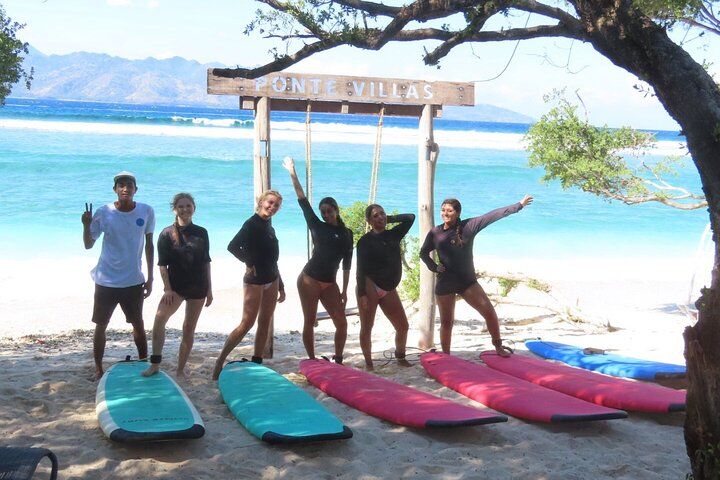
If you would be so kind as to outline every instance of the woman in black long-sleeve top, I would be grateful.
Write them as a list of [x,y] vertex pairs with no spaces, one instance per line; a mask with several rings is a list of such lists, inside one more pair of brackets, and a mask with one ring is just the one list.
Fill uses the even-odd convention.
[[228,245],[228,250],[245,265],[243,311],[241,323],[230,334],[216,362],[212,379],[217,379],[229,354],[240,342],[258,320],[258,327],[255,337],[253,361],[262,364],[262,355],[267,339],[270,324],[277,302],[283,302],[285,298],[284,286],[278,269],[279,245],[275,232],[270,223],[271,217],[281,208],[282,196],[274,190],[267,190],[258,199],[256,213],[245,222],[240,230]]
[[[304,315],[303,342],[309,358],[315,358],[314,341],[314,331],[318,306],[320,301],[330,316],[336,328],[334,339],[335,354],[333,358],[337,363],[342,363],[347,334],[347,322],[345,311],[350,270],[353,252],[353,234],[345,225],[340,216],[337,202],[331,197],[324,197],[318,205],[324,221],[320,220],[314,212],[304,192],[296,174],[294,160],[290,157],[285,157],[283,164],[290,174],[297,197],[312,236],[313,246],[312,255],[297,279],[297,287]],[[337,284],[336,274],[342,260],[343,278],[342,290]]]
[[[367,370],[373,370],[373,363],[371,354],[372,344],[372,330],[378,304],[395,329],[395,355],[401,365],[409,365],[405,359],[405,352],[408,328],[408,320],[396,288],[400,282],[402,274],[401,241],[413,225],[415,218],[415,214],[404,214],[387,216],[382,206],[375,204],[367,206],[365,213],[366,220],[371,227],[371,231],[367,233],[357,242],[357,293],[361,325],[360,334],[360,342]],[[399,223],[394,228],[386,229],[387,223]]]
[[[531,196],[526,195],[520,202],[490,211],[482,216],[461,220],[460,215],[462,208],[458,199],[445,199],[441,206],[441,217],[444,223],[435,227],[428,233],[420,250],[420,258],[432,272],[438,273],[435,289],[435,296],[441,321],[440,332],[441,346],[444,353],[450,353],[451,338],[454,318],[456,295],[462,296],[466,302],[483,316],[492,339],[492,343],[497,353],[502,356],[510,356],[509,349],[502,345],[497,314],[487,295],[477,281],[473,259],[473,238],[483,229],[494,222],[519,211],[534,200]],[[431,251],[436,251],[440,263],[435,262],[430,255]]]

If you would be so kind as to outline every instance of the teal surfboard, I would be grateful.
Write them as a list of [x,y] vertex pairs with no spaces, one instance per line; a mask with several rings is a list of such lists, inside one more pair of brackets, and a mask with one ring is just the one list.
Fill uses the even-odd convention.
[[203,437],[205,430],[201,417],[187,396],[175,381],[162,371],[150,377],[145,377],[140,374],[149,366],[145,361],[127,361],[115,364],[107,370],[99,382],[96,393],[96,412],[101,429],[111,440],[121,442],[134,442],[189,439]]
[[251,362],[229,362],[220,373],[218,385],[224,401],[232,413],[249,432],[258,438],[269,443],[284,444],[352,438],[352,432],[316,400],[302,389],[278,373],[264,366]]

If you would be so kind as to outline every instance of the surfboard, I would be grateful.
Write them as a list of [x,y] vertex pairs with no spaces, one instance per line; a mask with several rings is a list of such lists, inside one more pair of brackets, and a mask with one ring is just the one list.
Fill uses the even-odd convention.
[[626,412],[591,403],[563,393],[531,383],[492,369],[483,365],[465,360],[456,356],[440,353],[431,352],[420,355],[421,363],[429,375],[448,387],[495,410],[526,420],[552,423],[619,419],[628,417]]
[[686,367],[682,365],[672,364],[640,359],[602,352],[595,349],[586,349],[562,343],[537,340],[525,341],[526,348],[542,358],[557,360],[573,366],[614,376],[644,380],[656,380],[686,378]]
[[201,417],[187,396],[176,382],[163,371],[146,378],[140,374],[149,367],[146,361],[125,361],[117,363],[109,368],[100,380],[96,392],[96,412],[101,429],[111,440],[121,442],[135,442],[190,439],[203,437],[205,430]]
[[685,392],[653,384],[614,377],[562,364],[518,354],[502,358],[493,351],[487,351],[480,354],[482,361],[491,368],[535,384],[555,390],[587,401],[622,410],[652,413],[662,413],[685,411]]
[[300,361],[300,371],[313,385],[334,398],[356,409],[375,417],[400,425],[419,428],[442,427],[454,427],[480,425],[507,421],[507,417],[497,413],[466,406],[360,370],[319,359]]
[[275,371],[262,365],[246,361],[228,363],[220,373],[218,384],[223,399],[231,412],[248,431],[259,439],[272,444],[290,444],[352,438],[352,431],[333,415],[321,404],[301,388]]

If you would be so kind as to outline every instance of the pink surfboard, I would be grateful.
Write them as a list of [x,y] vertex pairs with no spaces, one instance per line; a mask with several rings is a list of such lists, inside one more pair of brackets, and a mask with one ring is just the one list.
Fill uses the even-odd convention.
[[477,363],[471,362],[449,354],[431,352],[421,355],[421,362],[428,374],[444,385],[495,410],[523,419],[541,422],[566,422],[604,420],[627,418],[627,412],[591,403],[517,378]]
[[480,354],[482,361],[491,368],[535,384],[555,390],[591,402],[609,407],[632,411],[655,413],[665,413],[685,410],[685,392],[653,384],[613,377],[591,371],[517,354],[506,358],[501,357],[493,351],[487,351]]
[[500,414],[463,405],[356,369],[320,359],[300,361],[300,372],[315,386],[327,394],[348,405],[370,415],[401,425],[420,428],[466,426],[505,422],[507,417]]

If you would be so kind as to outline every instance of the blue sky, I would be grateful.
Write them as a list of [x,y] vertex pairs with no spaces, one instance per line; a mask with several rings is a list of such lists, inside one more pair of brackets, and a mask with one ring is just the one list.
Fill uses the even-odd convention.
[[[635,77],[613,65],[587,45],[562,39],[544,39],[520,42],[514,54],[515,42],[467,45],[455,49],[442,61],[440,69],[424,66],[421,60],[422,44],[391,45],[376,53],[345,47],[311,57],[291,69],[298,72],[387,77],[414,79],[476,82],[476,103],[488,103],[538,118],[548,109],[542,97],[554,88],[566,87],[569,92],[578,90],[587,108],[592,124],[673,130],[678,127],[655,98],[645,97],[632,87],[639,83]],[[133,59],[181,57],[205,63],[218,62],[228,65],[253,66],[266,62],[271,58],[268,50],[277,44],[257,36],[247,36],[242,32],[261,4],[248,0],[0,0],[12,20],[27,24],[18,36],[45,54],[63,54],[79,51],[102,53]],[[720,58],[720,38],[693,39],[685,36],[686,50],[698,61]],[[718,64],[711,69],[718,77]]]

